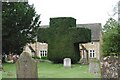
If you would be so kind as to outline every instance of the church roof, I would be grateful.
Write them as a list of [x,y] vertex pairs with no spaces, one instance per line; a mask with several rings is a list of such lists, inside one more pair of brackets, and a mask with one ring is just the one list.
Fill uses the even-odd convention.
[[[76,24],[76,28],[77,27],[87,28],[91,30],[91,35],[92,33],[91,37],[91,40],[94,41],[99,41],[100,39],[101,29],[102,31],[101,23],[91,23],[87,24]],[[39,27],[43,28],[48,28],[50,26],[48,25],[43,25]]]

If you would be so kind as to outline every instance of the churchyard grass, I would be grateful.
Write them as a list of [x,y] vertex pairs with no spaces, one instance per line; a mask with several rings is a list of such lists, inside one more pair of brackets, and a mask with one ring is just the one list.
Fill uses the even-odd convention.
[[[72,68],[67,68],[67,69],[63,67],[63,64],[54,64],[46,62],[42,62],[38,63],[38,77],[41,78],[97,78],[99,77],[94,74],[92,74],[88,72],[88,67],[90,66],[86,65],[74,64],[72,64]],[[5,78],[16,78],[16,66],[15,64],[5,63],[3,64],[4,72],[2,73],[2,77]]]

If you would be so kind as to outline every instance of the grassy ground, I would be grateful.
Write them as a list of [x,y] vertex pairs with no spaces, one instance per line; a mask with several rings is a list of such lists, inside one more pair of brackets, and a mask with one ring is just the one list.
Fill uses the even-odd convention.
[[[88,65],[73,64],[72,63],[72,68],[66,69],[64,68],[62,64],[54,64],[45,62],[41,62],[39,63],[38,64],[38,77],[41,78],[98,78],[98,75],[92,74],[88,72]],[[15,64],[5,63],[7,64],[3,64],[4,72],[2,73],[2,77],[5,78],[15,78],[16,76],[16,69]]]

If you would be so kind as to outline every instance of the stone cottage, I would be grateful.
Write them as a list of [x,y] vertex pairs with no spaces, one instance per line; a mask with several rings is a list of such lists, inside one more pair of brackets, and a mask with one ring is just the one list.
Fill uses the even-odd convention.
[[100,52],[101,54],[100,50],[101,51],[100,47],[101,49],[101,45],[102,35],[101,30],[102,28],[100,23],[92,23],[90,24],[77,24],[77,27],[82,27],[87,28],[91,30],[91,42],[85,43],[83,43],[79,44],[80,50],[81,59],[81,63],[88,63],[88,60],[91,59],[95,59],[100,60]]
[[43,56],[47,56],[48,50],[47,51],[48,47],[48,44],[46,43],[37,42],[33,43],[29,43],[24,47],[24,51],[32,54],[29,55],[34,56],[35,56],[35,54],[39,57],[41,58]]

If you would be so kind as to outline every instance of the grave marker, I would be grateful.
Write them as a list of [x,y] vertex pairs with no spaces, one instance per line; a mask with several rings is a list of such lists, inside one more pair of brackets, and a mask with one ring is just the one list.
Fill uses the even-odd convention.
[[97,60],[90,60],[89,63],[89,72],[92,73],[96,74],[96,76],[99,76],[99,64]]
[[29,53],[25,52],[24,52],[19,56],[21,57],[17,60],[16,65],[17,76],[18,80],[20,78],[32,78],[30,79],[34,78],[34,80],[37,80],[38,76],[37,67],[37,62],[33,59],[32,58]]
[[3,71],[2,66],[2,60],[0,60],[0,80],[2,80],[2,69]]
[[2,68],[2,60],[0,60],[0,71],[4,70]]
[[69,58],[65,58],[64,61],[64,67],[67,68],[71,68],[71,59]]

